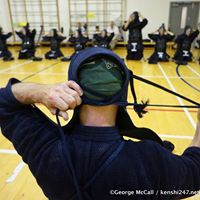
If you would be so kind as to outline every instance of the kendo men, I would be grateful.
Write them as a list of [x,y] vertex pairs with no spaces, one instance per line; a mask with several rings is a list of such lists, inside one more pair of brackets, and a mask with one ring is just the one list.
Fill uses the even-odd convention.
[[3,33],[3,30],[1,26],[0,29],[0,58],[3,58],[4,61],[10,61],[15,59],[13,58],[11,53],[8,49],[6,41],[8,41],[6,40],[12,36],[12,33],[11,32],[6,34]]
[[147,25],[148,21],[147,19],[143,17],[140,13],[136,12],[133,12],[135,13],[131,14],[127,22],[123,25],[122,29],[125,31],[129,30],[129,36],[127,48],[127,57],[125,57],[129,60],[140,60],[143,56],[143,44],[142,33],[142,29]]
[[18,60],[19,59],[34,59],[35,57],[35,43],[36,29],[30,30],[29,25],[29,23],[26,23],[28,24],[24,27],[23,27],[21,31],[16,31],[16,33],[21,40],[22,40],[21,49],[19,52]]
[[191,45],[194,40],[198,35],[199,34],[200,26],[196,31],[192,31],[192,28],[190,26],[186,26],[184,32],[185,33],[183,33],[177,37],[175,41],[177,45],[177,49],[173,58],[177,64],[188,64],[186,63],[192,61],[193,56],[191,50]]
[[155,48],[154,52],[149,59],[149,64],[156,64],[158,62],[168,62],[170,57],[167,53],[166,51],[167,47],[167,42],[172,41],[174,37],[175,37],[173,33],[165,29],[164,25],[162,25],[157,31],[151,34],[148,34],[149,38],[155,42]]
[[52,29],[48,35],[44,36],[43,35],[43,40],[45,41],[49,41],[50,43],[51,50],[46,53],[45,56],[46,59],[57,59],[58,57],[62,57],[64,56],[60,49],[60,45],[62,41],[66,39],[66,37],[62,36],[61,33],[57,33],[59,32],[55,29]]
[[100,35],[98,34],[94,34],[94,37],[93,35],[95,46],[96,46],[105,48],[110,49],[110,44],[112,40],[115,35],[114,32],[110,33],[110,34],[109,36],[106,29],[105,29],[103,30],[102,30]]

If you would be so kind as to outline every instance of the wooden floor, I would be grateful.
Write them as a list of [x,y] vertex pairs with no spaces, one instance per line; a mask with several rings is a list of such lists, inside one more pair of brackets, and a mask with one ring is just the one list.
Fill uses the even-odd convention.
[[[27,166],[23,163],[21,159],[15,152],[12,144],[1,135],[0,136],[0,200],[42,200],[46,199],[29,170]],[[133,120],[136,125],[150,128],[159,133],[162,138],[172,141],[176,147],[174,153],[181,154],[190,143],[195,130],[196,118],[197,109],[169,109],[165,108],[151,107],[143,119],[139,119],[130,107],[128,110]],[[150,80],[160,84],[170,89],[178,92],[196,101],[200,102],[200,66],[196,63],[189,63],[189,65],[180,67],[179,71],[181,75],[191,86],[183,82],[176,74],[176,64],[171,62],[167,63],[160,63],[156,65],[150,65],[144,60],[142,61],[127,61],[127,65],[136,74],[144,77]],[[45,60],[41,62],[35,62],[24,60],[17,60],[10,62],[0,61],[0,87],[4,87],[10,77],[14,77],[27,82],[50,83],[54,83],[66,81],[67,79],[68,62],[60,62],[60,60],[51,61]],[[137,81],[135,81],[135,85],[139,100],[145,100],[149,98],[151,104],[188,104],[187,102],[153,87]],[[120,48],[117,48],[116,51],[121,57],[125,57],[126,51],[124,47]],[[64,55],[70,55],[73,50],[69,48],[63,48]],[[48,48],[38,48],[38,55],[42,55]],[[148,58],[152,51],[152,49],[145,49],[145,57]],[[13,48],[12,51],[15,57],[17,57],[17,48]],[[191,200],[199,200],[200,196],[189,198]],[[46,114],[50,113],[44,108],[42,108]],[[197,56],[198,53],[196,49],[193,55]],[[129,93],[129,101],[132,101],[132,97]],[[171,55],[174,50],[170,50]]]

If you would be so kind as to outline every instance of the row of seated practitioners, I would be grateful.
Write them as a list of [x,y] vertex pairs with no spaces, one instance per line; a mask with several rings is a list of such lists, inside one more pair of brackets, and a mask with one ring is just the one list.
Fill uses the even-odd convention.
[[[130,60],[139,60],[143,58],[143,52],[144,48],[143,46],[142,29],[148,24],[148,20],[139,13],[134,11],[129,17],[122,27],[123,31],[129,31],[129,35],[127,47],[127,54],[126,58]],[[196,30],[192,30],[191,26],[186,26],[184,32],[176,37],[175,41],[177,44],[177,49],[173,58],[177,63],[182,64],[192,61],[193,56],[191,50],[191,45],[194,40],[199,34],[200,27]],[[149,34],[149,38],[155,42],[155,49],[152,55],[148,60],[148,62],[154,64],[160,61],[164,61],[165,62],[169,61],[169,56],[166,51],[167,47],[167,42],[174,40],[175,36],[173,33],[165,29],[163,24],[156,32]],[[18,58],[21,59],[25,59],[34,58],[36,61],[35,52],[36,50],[35,45],[35,41],[36,29],[30,30],[29,23],[20,31],[15,33],[21,38],[22,42],[21,49]],[[114,48],[119,34],[119,30],[112,21],[110,28],[100,31],[97,26],[93,38],[94,46],[98,46],[106,48]],[[60,49],[60,45],[62,41],[66,39],[63,35],[55,29],[52,29],[49,34],[43,36],[43,40],[50,42],[50,50],[45,55],[45,59],[56,59],[59,57],[64,57],[62,60],[70,60],[70,58],[65,58]],[[86,45],[89,40],[85,33],[87,30],[87,26],[81,27],[80,22],[75,32],[70,36],[69,40],[74,46],[75,52],[82,50],[86,47]],[[6,60],[13,60],[11,53],[8,49],[6,44],[6,40],[12,35],[12,33],[4,34],[1,28],[0,31],[0,57],[2,57]]]

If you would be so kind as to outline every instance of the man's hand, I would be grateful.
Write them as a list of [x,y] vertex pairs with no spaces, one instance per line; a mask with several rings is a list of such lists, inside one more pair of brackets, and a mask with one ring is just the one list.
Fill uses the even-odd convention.
[[41,103],[47,107],[50,111],[51,113],[55,115],[56,114],[56,110],[58,109],[60,110],[59,114],[64,120],[68,120],[68,115],[66,111],[70,109],[73,109],[81,104],[82,100],[81,101],[81,97],[83,94],[82,90],[80,87],[76,82],[72,81],[68,81],[66,82],[61,84],[53,85],[48,85],[45,87],[44,88],[42,93],[43,93],[41,100]]
[[59,84],[51,85],[38,84],[26,83],[18,83],[13,85],[12,87],[12,91],[14,95],[17,100],[24,104],[28,104],[41,103],[47,107],[50,111],[51,113],[55,115],[56,114],[56,110],[59,109],[60,110],[59,114],[64,120],[68,120],[68,115],[66,111],[70,109],[73,109],[81,104],[81,96],[83,95],[83,91],[77,83],[73,81],[67,81],[67,82]]

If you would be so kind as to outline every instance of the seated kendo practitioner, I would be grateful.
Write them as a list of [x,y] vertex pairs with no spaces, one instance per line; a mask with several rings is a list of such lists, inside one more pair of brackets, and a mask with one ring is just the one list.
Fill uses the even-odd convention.
[[94,46],[98,47],[102,47],[105,48],[110,49],[110,44],[115,34],[113,33],[115,32],[113,32],[108,35],[108,33],[106,29],[105,29],[101,31],[101,34],[96,33],[96,34],[93,35],[94,42]]
[[191,51],[191,46],[193,42],[198,35],[200,30],[200,26],[199,25],[198,29],[193,31],[191,27],[190,26],[186,26],[184,31],[185,32],[177,36],[177,39],[176,37],[175,41],[177,45],[177,49],[173,58],[176,63],[179,64],[185,65],[193,59],[193,55]]
[[10,61],[15,59],[12,57],[12,53],[8,50],[7,41],[7,39],[11,37],[12,35],[12,33],[11,32],[7,33],[5,33],[4,34],[3,29],[4,28],[0,27],[0,58],[3,58],[4,61]]
[[137,12],[133,12],[129,17],[128,21],[125,22],[122,28],[125,31],[129,30],[128,42],[127,49],[127,54],[126,58],[129,60],[139,60],[143,58],[143,46],[142,29],[147,25],[148,21],[148,20],[141,15],[141,14],[136,11]]
[[168,62],[170,57],[167,53],[167,42],[169,42],[173,40],[175,36],[174,35],[173,33],[165,29],[164,23],[156,32],[149,34],[148,33],[149,38],[155,42],[155,49],[153,53],[150,57],[148,62],[150,63],[148,64],[156,64],[158,62]]
[[67,38],[62,35],[62,34],[57,31],[57,29],[54,29],[50,30],[50,33],[44,36],[43,35],[43,40],[46,41],[50,42],[50,49],[51,47],[50,51],[49,51],[45,54],[45,58],[48,59],[56,59],[60,57],[63,57],[64,56],[60,49],[61,42]]
[[69,57],[65,57],[60,60],[65,61],[70,61],[73,55],[86,48],[86,45],[89,40],[89,38],[83,34],[82,30],[80,29],[78,29],[76,30],[75,31],[73,34],[72,33],[68,41],[73,45],[74,49],[74,53]]
[[18,59],[32,59],[34,61],[39,61],[43,59],[35,56],[36,51],[35,40],[36,33],[36,29],[31,30],[30,27],[29,23],[26,23],[26,25],[22,27],[23,28],[19,31],[15,31],[19,38],[22,40],[21,49],[20,48]]

